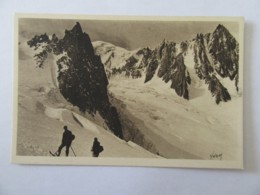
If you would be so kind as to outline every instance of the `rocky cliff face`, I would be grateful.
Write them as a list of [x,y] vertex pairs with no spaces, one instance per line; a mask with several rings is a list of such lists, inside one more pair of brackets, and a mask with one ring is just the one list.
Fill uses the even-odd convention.
[[123,138],[121,125],[116,108],[110,104],[107,91],[108,82],[104,67],[99,56],[95,55],[91,41],[88,34],[84,33],[79,23],[78,23],[70,30],[66,30],[63,38],[59,40],[55,34],[50,38],[45,34],[39,36],[35,36],[32,40],[28,41],[28,45],[38,51],[39,51],[35,56],[37,66],[43,68],[44,66],[44,61],[50,53],[56,57],[58,87],[61,93],[69,102],[78,107],[83,112],[87,112],[91,114],[95,114],[98,111],[105,121],[107,125],[114,133],[117,137]]
[[163,42],[163,43],[159,49],[160,67],[157,76],[161,78],[167,83],[171,80],[171,88],[175,90],[176,94],[186,99],[189,99],[188,85],[190,84],[191,80],[185,64],[184,63],[184,59],[183,54],[186,50],[187,48],[187,44],[182,42],[181,47],[181,52],[177,55],[176,48],[176,43],[171,42],[167,43]]
[[222,101],[226,102],[232,99],[229,93],[227,88],[220,82],[221,78],[228,78],[233,81],[237,91],[239,91],[238,85],[239,79],[239,63],[238,65],[239,57],[238,44],[234,37],[230,33],[223,25],[218,25],[214,32],[210,34],[203,35],[199,33],[195,39],[194,57],[196,73],[200,79],[204,79],[208,86],[209,90],[215,98],[217,104]]
[[[239,78],[239,53],[238,48],[239,44],[226,28],[222,25],[218,25],[213,33],[202,34],[198,34],[194,39],[177,43],[164,40],[159,46],[154,49],[146,48],[140,49],[131,53],[127,51],[127,55],[121,55],[115,60],[116,53],[111,54],[102,52],[97,49],[99,45],[95,45],[95,52],[102,57],[102,56],[107,55],[107,59],[106,64],[110,64],[106,67],[106,71],[109,76],[109,78],[118,75],[133,79],[143,77],[144,79],[144,83],[148,82],[155,77],[159,77],[166,83],[171,82],[170,87],[181,97],[189,100],[189,85],[196,79],[203,81],[208,87],[209,91],[215,99],[215,101],[218,105],[221,101],[225,102],[231,100],[231,96],[227,88],[221,82],[222,78],[227,78],[232,81],[233,81],[237,91],[239,90],[238,86]],[[111,61],[120,61],[120,66],[111,66]],[[197,78],[191,78],[189,70],[195,71]],[[186,61],[188,52],[192,55],[192,61]],[[116,46],[110,46],[110,48],[115,48],[112,50],[116,51]]]
[[231,79],[229,80],[235,80],[235,84],[237,88],[237,92],[239,90],[238,88],[239,76],[238,71],[239,73],[239,45],[235,39],[226,28],[222,25],[218,25],[218,26],[212,35],[211,41],[209,45],[209,51],[213,59],[214,63],[214,67],[215,71],[222,77],[225,78],[227,77]]

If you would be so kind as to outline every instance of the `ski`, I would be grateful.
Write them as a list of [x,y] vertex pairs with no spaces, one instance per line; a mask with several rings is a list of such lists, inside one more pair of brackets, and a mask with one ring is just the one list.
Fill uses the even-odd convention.
[[49,153],[53,156],[57,157],[57,155],[56,154],[51,152],[50,150]]

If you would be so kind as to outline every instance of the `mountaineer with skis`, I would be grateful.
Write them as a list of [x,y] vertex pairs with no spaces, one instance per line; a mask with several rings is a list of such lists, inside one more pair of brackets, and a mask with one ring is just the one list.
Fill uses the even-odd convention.
[[69,128],[66,126],[64,126],[64,132],[62,138],[62,142],[58,149],[58,150],[55,154],[56,156],[60,156],[61,150],[64,148],[62,147],[66,147],[66,151],[65,152],[67,157],[69,154],[69,150],[71,146],[72,141],[75,139],[75,135],[73,135],[71,131],[67,129]]

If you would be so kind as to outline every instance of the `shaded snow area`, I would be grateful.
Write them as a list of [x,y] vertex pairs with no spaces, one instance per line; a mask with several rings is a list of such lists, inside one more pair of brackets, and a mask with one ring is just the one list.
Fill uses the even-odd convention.
[[146,139],[153,143],[158,153],[165,158],[204,159],[210,159],[210,154],[222,154],[224,160],[236,160],[240,158],[239,150],[240,146],[239,134],[241,126],[241,121],[242,117],[241,112],[242,98],[238,97],[234,97],[232,101],[218,105],[213,102],[210,93],[204,93],[205,89],[205,84],[200,82],[192,84],[191,87],[201,90],[199,94],[192,94],[193,97],[188,101],[179,97],[175,93],[170,87],[170,83],[166,85],[160,78],[155,78],[149,82],[144,84],[144,78],[136,79],[131,79],[115,77],[110,80],[109,90],[111,94],[125,104],[125,109],[131,113],[138,122],[140,120],[144,122],[136,123]]
[[[72,144],[72,146],[77,156],[92,156],[91,149],[94,138],[97,137],[104,149],[99,157],[133,157],[158,158],[159,156],[152,154],[141,147],[131,142],[127,142],[116,137],[111,132],[104,124],[104,120],[100,117],[98,113],[94,116],[80,113],[78,108],[73,106],[64,99],[57,88],[55,60],[52,56],[48,57],[43,68],[36,68],[33,58],[34,52],[27,45],[25,41],[21,41],[19,45],[19,65],[18,69],[19,73],[18,100],[18,118],[17,141],[17,155],[26,156],[49,156],[49,150],[55,152],[61,143],[63,131],[63,126],[67,125],[68,127],[76,137]],[[65,157],[65,147],[60,155]],[[72,151],[68,156],[73,156]]]

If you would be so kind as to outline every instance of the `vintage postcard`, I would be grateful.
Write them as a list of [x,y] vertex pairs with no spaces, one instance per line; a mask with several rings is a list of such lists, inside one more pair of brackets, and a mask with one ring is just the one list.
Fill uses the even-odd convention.
[[14,48],[15,59],[14,104],[14,125],[12,162],[24,164],[93,165],[173,167],[218,168],[243,169],[243,45],[244,19],[240,17],[160,17],[65,15],[16,14]]

